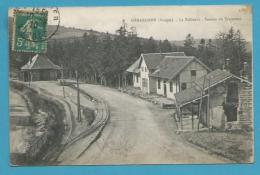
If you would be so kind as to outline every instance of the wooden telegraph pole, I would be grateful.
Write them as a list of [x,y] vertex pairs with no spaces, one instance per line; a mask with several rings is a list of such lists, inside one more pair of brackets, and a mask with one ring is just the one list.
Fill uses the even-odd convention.
[[207,119],[207,123],[210,131],[211,125],[211,121],[210,106],[210,93],[211,79],[210,81],[211,77],[209,77],[208,82],[209,80],[208,94],[208,98],[207,102],[208,100],[207,107],[207,114],[208,112]]
[[65,97],[65,91],[64,82],[65,84],[64,79],[64,69],[62,64],[62,70],[61,74],[62,78],[61,76],[62,80],[61,84],[62,82],[63,94],[64,99]]
[[194,130],[194,117],[193,113],[194,113],[193,107],[194,101],[192,101],[191,106],[191,111],[192,115],[191,113],[192,117],[192,130]]
[[77,87],[77,106],[78,114],[78,118],[77,118],[80,123],[81,121],[81,112],[80,103],[80,99],[79,84],[79,77],[78,72],[76,69],[76,73]]

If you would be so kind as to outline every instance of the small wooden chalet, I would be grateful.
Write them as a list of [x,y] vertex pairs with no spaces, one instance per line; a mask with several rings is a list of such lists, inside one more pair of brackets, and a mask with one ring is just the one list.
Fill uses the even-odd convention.
[[21,70],[20,79],[24,81],[40,81],[57,80],[57,79],[60,74],[61,67],[57,65],[54,64],[47,56],[38,54],[31,58],[23,67],[22,65]]
[[181,91],[175,94],[176,100],[176,105],[177,109],[176,116],[181,130],[191,130],[205,128],[209,128],[224,129],[241,127],[244,125],[248,126],[252,124],[253,118],[253,113],[252,108],[253,104],[252,93],[252,83],[246,80],[236,76],[224,70],[217,69],[202,77],[196,81],[194,81],[191,87],[183,91]]

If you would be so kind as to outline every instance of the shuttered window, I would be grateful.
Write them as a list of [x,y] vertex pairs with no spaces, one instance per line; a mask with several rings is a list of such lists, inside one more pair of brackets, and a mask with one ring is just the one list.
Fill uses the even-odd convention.
[[181,90],[185,90],[187,87],[187,83],[182,83],[181,86]]
[[196,77],[196,70],[191,70],[191,75],[192,77]]

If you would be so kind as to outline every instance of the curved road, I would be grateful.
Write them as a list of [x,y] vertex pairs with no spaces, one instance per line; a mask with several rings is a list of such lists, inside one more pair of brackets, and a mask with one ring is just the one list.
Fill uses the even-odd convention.
[[61,164],[78,164],[82,165],[99,164],[168,164],[172,163],[176,164],[183,163],[224,163],[229,161],[223,158],[214,156],[198,149],[185,142],[175,133],[176,127],[174,120],[170,115],[173,111],[171,110],[161,109],[157,106],[138,98],[136,98],[120,92],[114,89],[93,85],[83,84],[79,87],[94,96],[104,99],[108,104],[110,108],[111,116],[110,120],[107,124],[98,140],[85,152],[78,159],[65,162]]

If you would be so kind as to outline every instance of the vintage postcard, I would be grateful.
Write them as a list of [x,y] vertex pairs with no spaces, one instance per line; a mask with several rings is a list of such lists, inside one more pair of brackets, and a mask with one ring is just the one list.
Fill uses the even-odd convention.
[[9,86],[10,132],[10,164],[14,166],[57,165],[110,165],[133,164],[199,164],[254,163],[253,75],[252,36],[252,7],[247,5],[223,5],[221,6],[161,6],[105,7],[61,7],[39,8],[9,8]]

